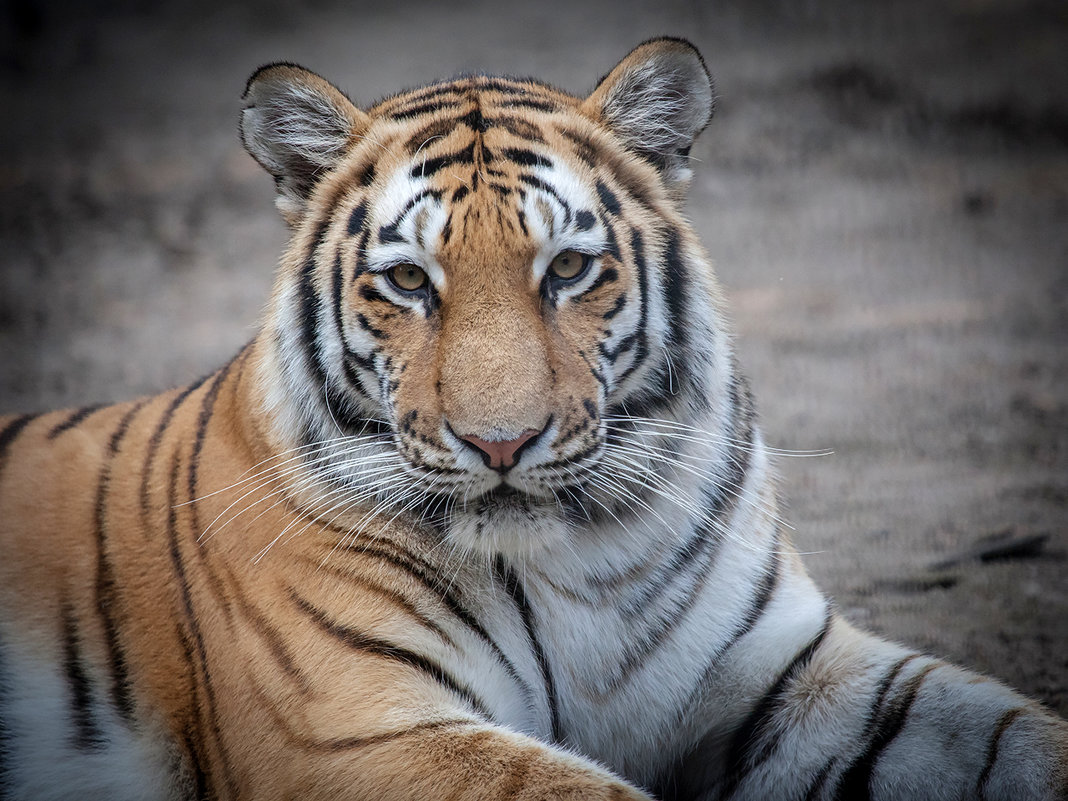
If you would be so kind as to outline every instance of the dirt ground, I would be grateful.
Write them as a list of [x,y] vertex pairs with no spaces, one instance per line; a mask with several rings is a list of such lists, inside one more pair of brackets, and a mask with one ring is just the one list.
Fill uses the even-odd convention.
[[810,570],[857,624],[999,676],[1068,715],[1068,4],[1019,0],[765,2],[544,2],[518,3],[185,2],[146,13],[137,2],[37,3],[21,0],[4,4],[0,56],[0,413],[117,400],[187,382],[226,360],[253,332],[286,232],[272,205],[273,183],[241,149],[236,132],[238,99],[248,73],[269,60],[297,61],[333,79],[359,101],[467,69],[533,75],[583,93],[637,42],[662,33],[687,36],[701,48],[717,81],[719,112],[699,144],[690,211],[731,298],[743,367],[752,380],[769,442],[782,448],[832,449],[832,456],[780,460],[788,516]]

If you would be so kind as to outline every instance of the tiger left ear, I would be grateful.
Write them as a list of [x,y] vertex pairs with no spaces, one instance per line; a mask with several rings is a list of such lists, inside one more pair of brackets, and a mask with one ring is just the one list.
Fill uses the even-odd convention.
[[607,124],[629,149],[656,165],[671,188],[683,187],[693,173],[688,166],[690,149],[697,136],[710,122],[714,105],[712,80],[698,51],[687,41],[674,38],[658,38],[643,43],[633,50],[603,79],[583,104],[583,111]]
[[276,204],[288,223],[293,226],[302,218],[309,198],[315,186],[324,175],[338,165],[370,122],[367,115],[359,109],[336,87],[311,71],[290,63],[278,63],[262,67],[250,78],[242,99],[241,136],[246,149],[275,179],[278,192]]

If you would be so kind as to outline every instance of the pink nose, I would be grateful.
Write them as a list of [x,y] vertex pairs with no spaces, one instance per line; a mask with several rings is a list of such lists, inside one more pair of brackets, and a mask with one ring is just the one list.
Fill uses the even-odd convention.
[[503,471],[513,467],[517,462],[516,456],[521,447],[541,432],[529,428],[521,433],[517,438],[510,440],[488,441],[476,436],[462,436],[461,439],[469,443],[481,452],[486,463],[490,468]]

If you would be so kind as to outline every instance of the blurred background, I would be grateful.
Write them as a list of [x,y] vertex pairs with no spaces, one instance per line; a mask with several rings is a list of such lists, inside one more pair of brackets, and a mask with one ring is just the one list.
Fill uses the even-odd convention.
[[689,212],[718,268],[731,304],[743,368],[752,379],[768,442],[782,448],[833,449],[834,456],[779,461],[788,516],[809,569],[857,624],[999,676],[1068,715],[1068,7],[1062,0],[710,1],[367,2],[41,2],[6,0],[0,32],[0,413],[118,400],[188,382],[225,361],[253,332],[287,233],[273,208],[273,182],[242,150],[236,133],[239,98],[248,74],[266,61],[293,60],[325,75],[364,105],[387,93],[467,70],[535,76],[583,94],[638,42],[661,33],[687,37],[700,47],[717,82],[717,116],[698,144]]

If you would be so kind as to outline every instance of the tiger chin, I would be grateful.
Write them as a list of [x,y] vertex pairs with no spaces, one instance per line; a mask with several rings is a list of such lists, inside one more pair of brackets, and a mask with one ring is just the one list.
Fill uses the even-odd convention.
[[276,179],[278,206],[292,233],[258,335],[225,367],[181,389],[127,403],[0,419],[0,796],[6,799],[856,799],[1063,799],[1068,797],[1068,725],[1000,683],[853,629],[809,579],[778,517],[772,470],[745,382],[735,362],[721,294],[705,251],[682,212],[693,142],[713,115],[713,86],[699,53],[682,39],[653,39],[634,49],[582,99],[530,79],[471,75],[403,92],[361,109],[327,81],[295,65],[273,64],[254,73],[244,95],[240,132],[248,152]]

